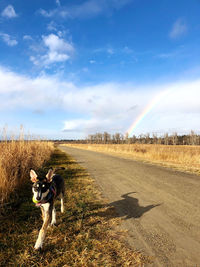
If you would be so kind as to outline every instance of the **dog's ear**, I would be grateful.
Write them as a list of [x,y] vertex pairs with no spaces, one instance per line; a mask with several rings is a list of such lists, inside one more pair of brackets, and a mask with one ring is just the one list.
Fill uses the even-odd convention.
[[31,169],[30,172],[31,181],[34,183],[37,181],[37,175],[35,171]]
[[53,169],[49,169],[49,170],[46,176],[47,180],[47,182],[51,182],[52,180],[52,178],[54,174]]

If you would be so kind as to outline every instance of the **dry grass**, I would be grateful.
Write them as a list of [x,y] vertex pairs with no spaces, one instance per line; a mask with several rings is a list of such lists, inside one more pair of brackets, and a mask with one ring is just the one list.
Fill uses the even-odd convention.
[[127,158],[132,158],[138,160],[142,160],[159,164],[170,167],[174,167],[180,170],[193,172],[199,174],[200,174],[200,146],[181,146],[165,145],[143,144],[118,144],[120,145],[112,144],[79,144],[65,144],[65,145],[89,150],[101,152],[108,153]]
[[114,209],[102,202],[94,188],[93,182],[86,171],[71,158],[57,150],[53,155],[50,161],[42,171],[46,172],[49,166],[56,167],[61,166],[68,167],[64,170],[60,170],[60,174],[65,178],[66,187],[65,208],[65,213],[61,214],[59,210],[60,208],[60,201],[56,203],[58,227],[49,227],[47,235],[42,252],[34,251],[33,247],[42,223],[40,215],[40,210],[31,203],[31,185],[29,185],[29,190],[24,191],[24,201],[19,209],[13,211],[12,216],[8,216],[0,219],[0,266],[60,266],[89,267],[104,266],[109,267],[114,266],[118,267],[125,266],[141,266],[152,261],[151,257],[143,256],[140,252],[136,252],[129,248],[122,239],[122,233],[115,231],[113,227],[119,220],[116,215]]
[[15,140],[9,142],[5,141],[0,143],[0,205],[11,200],[10,198],[16,198],[17,196],[16,192],[20,189],[23,184],[29,179],[28,175],[31,168],[37,168],[41,167],[45,160],[49,159],[50,155],[53,150],[53,143],[42,141],[13,141]]

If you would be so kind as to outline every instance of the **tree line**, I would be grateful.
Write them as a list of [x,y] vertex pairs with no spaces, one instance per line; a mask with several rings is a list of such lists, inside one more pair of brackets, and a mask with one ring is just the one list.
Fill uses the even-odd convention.
[[161,136],[156,134],[156,133],[151,134],[149,133],[145,134],[141,134],[138,136],[133,135],[132,137],[129,137],[128,132],[124,135],[120,133],[111,134],[107,132],[101,133],[92,134],[88,135],[86,139],[80,140],[66,140],[66,141],[74,143],[100,144],[153,144],[174,145],[200,145],[200,135],[196,134],[193,130],[189,134],[185,135],[178,135],[176,132],[172,134],[165,133],[165,134]]

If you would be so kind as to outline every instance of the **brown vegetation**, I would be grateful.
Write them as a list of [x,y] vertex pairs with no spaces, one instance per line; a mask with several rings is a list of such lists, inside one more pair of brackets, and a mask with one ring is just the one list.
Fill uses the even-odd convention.
[[48,142],[44,141],[25,141],[21,140],[17,141],[14,140],[10,141],[4,141],[0,143],[0,205],[8,201],[12,193],[14,198],[16,195],[16,191],[21,187],[24,182],[28,180],[30,168],[36,168],[41,167],[45,160],[49,159],[51,153],[53,149],[53,143]]
[[65,144],[67,145],[79,148],[84,149],[113,154],[118,155],[122,157],[126,157],[141,160],[143,160],[155,163],[161,164],[166,166],[175,167],[181,170],[195,172],[200,174],[200,146],[184,146],[164,145],[142,144]]

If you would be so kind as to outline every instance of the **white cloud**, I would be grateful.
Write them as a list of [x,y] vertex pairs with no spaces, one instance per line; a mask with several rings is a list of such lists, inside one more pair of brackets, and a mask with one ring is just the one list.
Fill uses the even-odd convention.
[[132,54],[133,52],[133,50],[126,46],[123,48],[123,52],[127,54]]
[[[99,120],[99,119],[92,118],[90,119],[80,119],[68,120],[64,122],[64,127],[63,131],[66,132],[74,132],[78,133],[83,132],[86,134],[100,132],[106,131],[104,129],[112,131],[115,129],[110,127],[110,119],[103,119]],[[123,131],[123,129],[119,129],[122,131]]]
[[46,46],[48,47],[50,51],[60,51],[73,52],[74,49],[72,45],[66,41],[64,39],[60,38],[54,34],[51,34],[47,36],[43,36],[43,41],[45,45]]
[[61,6],[61,4],[59,0],[57,0],[55,1],[57,6]]
[[48,34],[50,35],[44,36],[42,38],[42,46],[43,46],[45,50],[45,54],[35,56],[31,56],[30,59],[35,65],[46,66],[48,66],[54,63],[63,62],[69,60],[72,56],[75,50],[73,44],[70,42],[65,40],[58,35],[52,34]]
[[73,120],[68,120],[64,122],[64,131],[68,132],[73,131],[78,131],[84,128],[89,128],[91,123],[93,126],[94,121],[87,119],[89,120],[85,119],[75,119]]
[[112,48],[108,48],[107,51],[108,54],[113,55],[114,54],[114,50]]
[[8,5],[2,12],[1,14],[2,16],[10,19],[10,18],[14,18],[18,16],[15,11],[13,6],[12,5]]
[[49,18],[55,15],[57,11],[56,9],[48,12],[49,11],[43,10],[45,9],[40,9],[38,12],[38,13],[47,18]]
[[136,134],[150,132],[167,131],[171,129],[178,132],[185,130],[200,130],[200,107],[199,103],[200,95],[200,80],[180,82],[169,84],[153,86],[136,86],[132,84],[118,83],[106,83],[89,86],[78,86],[70,82],[61,80],[57,77],[43,76],[32,78],[18,74],[0,67],[0,91],[1,103],[0,110],[4,111],[13,110],[24,109],[33,111],[37,110],[44,111],[47,116],[49,111],[60,110],[69,117],[77,119],[66,119],[63,123],[63,131],[69,132],[73,132],[74,137],[82,133],[82,136],[98,131],[102,131],[114,132],[118,131],[125,133],[138,116],[144,111],[161,92],[165,91],[167,92],[164,96],[157,98],[160,100],[155,102],[136,130]]
[[64,109],[63,99],[63,95],[64,91],[60,90],[60,86],[63,86],[64,90],[70,91],[73,90],[74,86],[71,82],[59,82],[56,78],[52,77],[40,76],[33,79],[27,76],[20,75],[7,69],[0,67],[0,95],[2,100],[0,109],[3,110],[15,110],[20,107],[25,108],[32,110],[47,110],[50,108],[56,108],[60,107]]
[[173,53],[160,53],[162,54],[158,54],[156,57],[163,59],[166,59],[174,57],[175,54]]
[[124,47],[119,48],[115,48],[111,47],[109,44],[103,47],[94,49],[92,52],[92,53],[97,54],[103,53],[108,54],[109,57],[115,54],[116,55],[120,55],[120,56],[122,55],[127,57],[128,56],[129,61],[130,59],[135,61],[136,63],[138,60],[137,55],[133,50],[126,46]]
[[81,69],[83,70],[82,71],[86,73],[90,71],[89,70],[87,67],[85,67]]
[[76,132],[81,131],[85,133],[91,133],[107,131],[112,132],[119,131],[123,133],[126,132],[131,125],[146,108],[149,107],[153,100],[163,91],[167,92],[164,96],[157,98],[159,99],[149,111],[149,113],[138,126],[135,133],[158,132],[166,132],[172,129],[178,132],[189,131],[192,129],[199,130],[200,126],[199,115],[200,117],[200,108],[199,103],[200,91],[199,93],[200,80],[197,81],[162,85],[155,87],[138,87],[128,84],[116,84],[112,83],[108,84],[104,84],[82,89],[81,91],[74,92],[73,96],[65,95],[64,101],[70,99],[81,113],[90,118],[82,120],[66,120],[64,128],[64,131]]
[[0,36],[2,39],[7,45],[13,47],[11,46],[16,46],[18,44],[17,40],[16,40],[12,38],[11,37],[11,36],[5,33],[0,33]]
[[23,40],[32,41],[34,39],[29,35],[24,35],[23,38]]
[[175,39],[184,35],[187,31],[187,26],[185,22],[181,19],[177,19],[173,25],[171,30],[169,34],[169,35],[171,39]]
[[57,33],[57,24],[53,21],[52,21],[47,25],[47,29],[50,31],[56,31]]
[[102,14],[109,14],[115,10],[119,9],[131,2],[133,1],[131,0],[100,0],[102,1],[96,0],[88,0],[84,2],[83,3],[64,7],[61,8],[58,4],[58,8],[48,11],[41,9],[39,11],[40,14],[45,17],[49,17],[58,16],[64,18],[68,18],[72,19],[79,18],[88,18],[96,16]]

